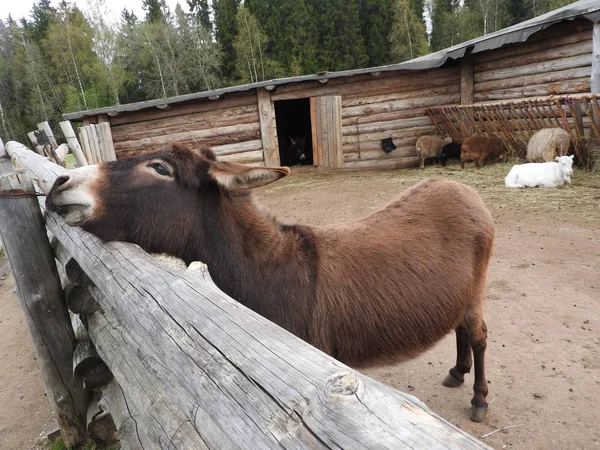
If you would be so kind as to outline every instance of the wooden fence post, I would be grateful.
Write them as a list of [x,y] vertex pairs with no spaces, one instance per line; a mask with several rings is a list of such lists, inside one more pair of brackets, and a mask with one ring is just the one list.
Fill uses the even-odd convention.
[[83,442],[85,438],[85,418],[87,410],[88,395],[83,389],[81,381],[73,378],[72,365],[75,340],[51,248],[47,238],[46,229],[30,176],[25,170],[16,171],[7,156],[4,146],[0,143],[0,233],[12,271],[18,296],[27,321],[39,365],[45,382],[47,394],[56,413],[59,426],[66,445],[72,447]]
[[69,147],[75,158],[78,167],[82,167],[88,165],[88,162],[78,141],[72,126],[69,121],[63,121],[58,123],[61,129]]
[[48,122],[46,121],[37,124],[38,130],[43,131],[47,134],[46,135],[50,141],[51,146],[55,149],[58,145],[58,144],[55,137],[53,132]]
[[34,150],[40,155],[44,155],[44,153],[42,147],[38,142],[34,132],[32,131],[33,132],[28,132],[27,135],[29,139],[34,146]]

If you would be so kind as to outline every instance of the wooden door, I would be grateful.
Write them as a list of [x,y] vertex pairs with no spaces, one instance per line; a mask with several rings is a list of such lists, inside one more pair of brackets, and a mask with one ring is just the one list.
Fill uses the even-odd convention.
[[341,96],[310,97],[311,121],[313,152],[313,161],[316,166],[328,168],[341,168],[343,164],[341,121]]

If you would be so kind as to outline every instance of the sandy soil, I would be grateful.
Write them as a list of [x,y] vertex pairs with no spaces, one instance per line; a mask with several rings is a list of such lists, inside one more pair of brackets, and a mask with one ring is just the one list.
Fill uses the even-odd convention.
[[0,403],[0,449],[13,450],[30,449],[43,432],[54,425],[53,415],[49,401],[46,396],[40,371],[33,350],[27,326],[20,304],[13,290],[13,282],[9,267],[5,257],[0,260]]
[[[599,449],[600,357],[600,175],[575,174],[573,186],[549,190],[509,190],[501,184],[509,166],[498,165],[478,171],[471,169],[462,171],[457,167],[381,172],[327,173],[300,173],[257,191],[259,200],[285,221],[319,225],[355,219],[384,205],[398,193],[420,178],[431,176],[457,179],[473,186],[482,194],[494,217],[497,228],[497,241],[489,275],[486,309],[486,319],[489,331],[487,362],[491,407],[486,421],[478,425],[469,421],[468,411],[472,390],[472,376],[468,376],[464,386],[454,389],[443,388],[441,381],[455,360],[454,336],[449,336],[430,351],[410,362],[368,370],[366,374],[416,396],[441,416],[475,436],[480,436],[506,426],[512,426],[482,439],[493,448],[538,449]],[[0,409],[0,449],[27,449],[48,422],[50,411],[19,306],[8,277],[0,282],[0,405],[11,405]],[[8,272],[3,262],[0,273]]]

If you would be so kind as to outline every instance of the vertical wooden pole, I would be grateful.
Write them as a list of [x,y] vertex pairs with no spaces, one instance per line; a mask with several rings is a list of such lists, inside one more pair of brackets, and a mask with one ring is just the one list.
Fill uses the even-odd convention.
[[29,139],[34,146],[34,150],[40,155],[44,155],[43,149],[42,148],[39,144],[36,137],[34,132],[28,132],[27,135]]
[[474,66],[473,57],[470,55],[466,55],[460,59],[460,83],[461,105],[469,105],[474,103]]
[[43,121],[45,122],[38,123],[37,126],[39,130],[43,130],[46,134],[46,135],[50,140],[52,147],[55,148],[58,146],[57,142],[52,130],[47,121]]
[[71,121],[61,121],[59,125],[67,141],[67,143],[76,160],[78,167],[82,167],[88,165],[88,161],[87,161],[70,122]]
[[600,21],[593,24],[592,55],[591,84],[591,93],[596,94],[600,94]]
[[279,166],[280,164],[279,149],[275,129],[276,124],[274,107],[270,97],[270,93],[265,88],[257,88],[257,97],[261,135],[263,146],[263,150],[265,166]]
[[18,296],[24,312],[39,365],[43,375],[48,396],[57,416],[58,423],[66,445],[72,448],[85,440],[85,421],[88,397],[79,380],[74,379],[72,369],[73,354],[75,340],[53,256],[37,199],[35,195],[32,182],[27,172],[15,170],[7,156],[3,144],[0,149],[0,233],[12,271]]
[[89,137],[87,132],[88,128],[87,126],[83,126],[78,128],[79,135],[81,144],[86,155],[87,160],[91,164],[96,164],[98,163],[93,152],[89,141]]
[[103,161],[114,161],[117,159],[116,156],[112,136],[110,125],[107,121],[101,121],[96,127],[98,134],[100,149],[100,151],[103,157]]

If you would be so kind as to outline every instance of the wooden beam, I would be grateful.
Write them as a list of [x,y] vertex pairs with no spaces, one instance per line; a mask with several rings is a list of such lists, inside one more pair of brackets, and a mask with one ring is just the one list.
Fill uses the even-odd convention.
[[279,149],[275,131],[276,123],[274,106],[269,91],[258,87],[257,92],[257,97],[261,136],[263,143],[264,158],[266,166],[279,166],[280,164]]
[[467,104],[473,104],[474,96],[474,78],[473,69],[474,63],[472,55],[466,55],[460,59],[460,103],[464,105]]
[[591,93],[598,94],[600,93],[600,22],[596,22],[593,26],[592,39],[592,57],[591,80],[590,86],[591,88]]
[[[46,230],[30,176],[23,171],[8,172],[7,164],[3,163],[3,172],[0,178],[0,233],[11,268],[18,296],[21,303],[37,358],[44,380],[48,397],[57,415],[57,419],[65,444],[71,449],[85,440],[85,418],[87,410],[87,395],[82,388],[81,380],[73,377],[72,370],[73,351],[75,340],[51,248],[47,238]],[[48,160],[28,150],[31,155]]]
[[78,167],[82,167],[88,165],[88,163],[70,122],[71,121],[61,121],[59,125],[67,141],[69,148],[73,154],[75,158]]
[[[99,354],[114,374],[115,380],[103,389],[103,403],[109,407],[118,426],[123,447],[154,449],[171,447],[207,449],[232,448],[287,448],[489,449],[486,445],[440,418],[414,397],[377,382],[347,367],[228,297],[211,280],[205,265],[194,262],[184,274],[170,271],[135,245],[117,242],[108,245],[77,227],[69,227],[55,213],[47,213],[47,224],[49,229],[103,293],[102,310],[88,316],[88,330]],[[26,166],[35,173],[48,173],[53,165],[46,163]]]

